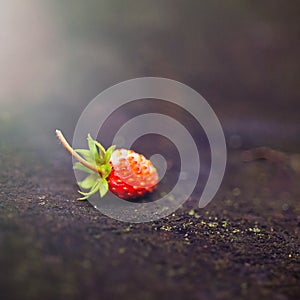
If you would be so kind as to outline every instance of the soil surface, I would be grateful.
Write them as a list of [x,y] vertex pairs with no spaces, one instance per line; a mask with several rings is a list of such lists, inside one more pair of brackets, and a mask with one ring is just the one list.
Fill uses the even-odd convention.
[[242,151],[231,151],[223,184],[214,200],[205,209],[197,209],[197,199],[191,199],[181,208],[167,218],[144,224],[127,224],[112,219],[102,214],[87,202],[77,201],[78,194],[70,158],[57,144],[57,152],[47,158],[33,151],[26,151],[2,149],[1,159],[0,246],[0,290],[2,299],[188,299],[296,299],[300,292],[299,237],[300,230],[299,177],[279,164],[267,160],[242,163]]

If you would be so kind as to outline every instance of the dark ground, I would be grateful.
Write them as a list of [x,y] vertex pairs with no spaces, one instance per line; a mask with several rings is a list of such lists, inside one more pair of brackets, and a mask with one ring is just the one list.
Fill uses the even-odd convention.
[[192,201],[169,217],[152,223],[142,224],[129,224],[118,222],[103,215],[87,202],[76,201],[77,196],[75,180],[67,154],[50,160],[33,153],[14,151],[7,153],[3,150],[1,173],[0,234],[0,283],[1,299],[201,299],[296,299],[300,292],[299,237],[300,228],[299,177],[279,164],[266,161],[243,163],[240,151],[230,153],[225,179],[215,199],[204,209],[198,210]]

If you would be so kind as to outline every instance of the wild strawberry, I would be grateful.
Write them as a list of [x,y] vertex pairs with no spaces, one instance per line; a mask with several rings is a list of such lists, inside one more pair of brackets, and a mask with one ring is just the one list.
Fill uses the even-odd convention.
[[122,149],[118,149],[113,151],[110,161],[112,167],[112,171],[110,173],[107,178],[109,186],[110,191],[115,194],[119,197],[123,199],[134,199],[143,196],[149,192],[152,192],[156,185],[157,185],[158,179],[157,171],[156,170],[150,161],[146,159],[143,155],[137,153],[132,150]]
[[111,146],[106,151],[103,146],[88,135],[88,140],[89,150],[83,149],[74,150],[68,143],[60,131],[56,130],[57,136],[64,146],[78,162],[74,163],[74,168],[88,173],[89,175],[82,181],[77,183],[81,188],[89,190],[88,192],[79,191],[83,196],[78,200],[85,200],[95,193],[99,191],[102,198],[109,190],[120,198],[125,199],[135,199],[143,196],[152,191],[156,188],[158,181],[158,175],[156,170],[151,161],[146,159],[143,155],[137,153],[132,150],[122,149],[115,150],[115,146]]

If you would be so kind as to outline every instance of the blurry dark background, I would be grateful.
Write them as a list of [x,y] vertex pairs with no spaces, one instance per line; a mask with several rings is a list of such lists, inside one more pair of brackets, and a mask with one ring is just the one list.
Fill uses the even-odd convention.
[[[42,299],[150,299],[273,299],[282,300],[299,298],[299,236],[300,232],[299,181],[300,155],[285,157],[280,151],[270,159],[243,163],[244,150],[252,147],[267,146],[287,153],[300,153],[300,91],[299,87],[300,71],[300,1],[266,0],[189,1],[69,0],[0,0],[0,299]],[[167,77],[185,83],[201,94],[211,105],[223,126],[229,151],[226,171],[221,187],[212,202],[202,210],[197,208],[198,198],[194,196],[172,215],[152,223],[130,224],[119,222],[102,214],[87,202],[76,201],[78,194],[70,157],[58,142],[54,133],[56,127],[61,129],[71,141],[78,118],[88,103],[103,90],[122,81],[143,76]],[[179,120],[187,116],[176,114]],[[142,141],[145,151],[150,148]]]
[[62,128],[70,139],[78,118],[85,107],[98,93],[111,86],[124,80],[144,76],[166,77],[183,82],[198,91],[211,104],[223,125],[228,141],[232,135],[240,139],[242,147],[265,145],[293,151],[299,147],[299,122],[300,102],[299,75],[300,31],[299,27],[300,1],[294,1],[170,1],[40,1],[36,0],[24,1],[1,1],[0,20],[0,124],[1,144],[9,144],[38,149],[43,152],[53,146],[53,132],[56,127]]

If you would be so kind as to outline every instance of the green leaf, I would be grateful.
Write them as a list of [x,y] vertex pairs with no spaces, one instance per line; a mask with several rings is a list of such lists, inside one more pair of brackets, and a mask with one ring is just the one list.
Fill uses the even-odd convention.
[[99,183],[100,176],[98,174],[94,173],[95,174],[92,174],[86,177],[83,181],[79,182],[78,183],[79,186],[84,189],[91,189],[95,183],[96,182],[98,181]]
[[106,151],[105,149],[99,142],[95,141],[95,143],[99,150],[99,156],[98,154],[99,159],[98,161],[100,165],[105,163],[104,158]]
[[85,192],[79,191],[77,191],[85,197],[78,198],[78,200],[84,200],[88,199],[88,198],[99,190],[100,183],[101,182],[97,181],[95,183],[90,190],[90,191],[85,193]]
[[92,170],[86,167],[80,163],[78,162],[76,162],[73,167],[73,169],[83,171],[90,174],[94,174],[96,173]]
[[96,148],[95,140],[92,138],[90,134],[88,134],[87,141],[88,139],[88,144],[90,151],[94,154],[97,149]]
[[98,166],[104,163],[105,163],[104,158],[106,151],[104,147],[101,144],[95,140],[89,135],[88,136],[88,141],[90,152],[90,156],[93,160],[94,164],[95,162],[97,167]]
[[75,149],[77,150],[73,150],[82,156],[85,160],[89,161],[93,161],[93,158],[91,156],[91,152],[89,150],[83,149]]
[[95,156],[94,160],[97,166],[101,165],[103,163],[103,159],[102,156],[97,153]]
[[88,144],[90,151],[90,153],[91,157],[95,160],[93,161],[97,161],[98,158],[99,160],[99,155],[98,150],[96,146],[95,140],[92,138],[90,134],[88,134]]
[[101,198],[105,196],[105,195],[108,191],[108,183],[106,179],[102,178],[100,182],[99,189],[100,196]]
[[104,156],[104,161],[106,164],[110,162],[109,161],[114,150],[115,150],[116,146],[114,145],[112,145],[112,146],[108,148]]
[[97,145],[99,149],[103,154],[104,155],[106,151],[104,147],[97,141],[96,140],[94,141],[96,145]]

